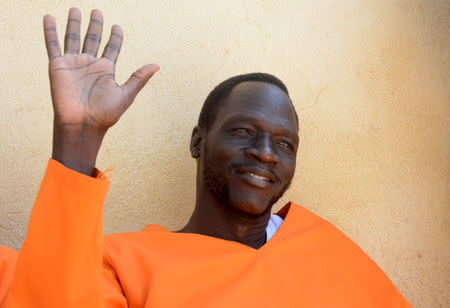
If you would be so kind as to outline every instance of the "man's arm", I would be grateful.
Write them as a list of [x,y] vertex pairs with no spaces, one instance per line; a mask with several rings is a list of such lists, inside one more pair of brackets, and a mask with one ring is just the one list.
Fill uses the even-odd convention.
[[153,64],[144,66],[133,74],[124,85],[120,86],[115,81],[115,66],[123,40],[123,30],[115,24],[112,28],[110,38],[101,57],[96,59],[102,33],[103,16],[99,10],[92,10],[89,27],[85,38],[82,52],[80,55],[80,27],[81,15],[78,9],[72,8],[69,13],[65,38],[65,53],[62,57],[59,45],[54,18],[48,15],[44,17],[44,31],[49,61],[49,70],[51,91],[54,113],[53,158],[72,170],[88,175],[92,174],[100,145],[107,130],[116,123],[133,101],[137,94],[157,70],[158,66]]
[[8,290],[12,281],[16,262],[18,253],[14,250],[6,247],[0,246],[0,308],[4,308],[4,301]]
[[[123,39],[123,32],[119,26],[112,26],[110,39],[101,57],[96,58],[101,38],[103,19],[101,12],[93,9],[81,55],[80,53],[80,26],[81,14],[79,10],[72,8],[69,12],[65,38],[64,56],[62,55],[57,36],[55,21],[51,16],[44,16],[44,32],[49,61],[49,71],[54,117],[53,152],[31,214],[26,238],[19,255],[13,281],[7,297],[7,307],[88,307],[104,307],[104,300],[102,292],[103,258],[102,210],[109,184],[105,179],[92,178],[96,159],[102,140],[108,129],[116,123],[148,80],[158,69],[158,65],[147,65],[135,72],[124,85],[120,86],[114,80],[115,65]],[[120,295],[115,294],[114,307],[126,307],[126,300]]]

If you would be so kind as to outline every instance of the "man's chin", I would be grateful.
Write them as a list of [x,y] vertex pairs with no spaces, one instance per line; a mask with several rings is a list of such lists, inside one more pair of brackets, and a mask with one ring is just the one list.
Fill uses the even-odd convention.
[[233,210],[248,216],[264,216],[266,213],[271,211],[272,204],[270,199],[267,200],[254,198],[235,198],[231,197],[229,201],[229,207]]

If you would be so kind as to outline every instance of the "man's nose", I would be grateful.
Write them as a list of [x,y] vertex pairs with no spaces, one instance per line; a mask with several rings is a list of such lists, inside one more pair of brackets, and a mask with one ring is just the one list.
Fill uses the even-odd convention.
[[246,155],[249,157],[254,158],[264,163],[273,164],[278,164],[280,159],[272,147],[272,143],[268,135],[261,135],[254,139],[254,143],[246,149]]

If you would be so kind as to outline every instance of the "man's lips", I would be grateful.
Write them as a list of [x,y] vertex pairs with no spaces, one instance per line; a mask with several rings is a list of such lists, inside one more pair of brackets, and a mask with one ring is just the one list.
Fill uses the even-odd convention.
[[235,171],[240,174],[248,176],[248,177],[256,179],[260,181],[264,181],[270,183],[275,183],[276,179],[276,178],[271,172],[258,167],[237,167],[239,168],[235,168]]

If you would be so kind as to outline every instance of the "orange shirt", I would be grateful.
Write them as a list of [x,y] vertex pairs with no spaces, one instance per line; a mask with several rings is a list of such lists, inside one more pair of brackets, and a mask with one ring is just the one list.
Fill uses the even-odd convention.
[[0,308],[3,308],[2,304],[4,300],[6,294],[13,278],[15,265],[16,263],[18,253],[14,250],[6,247],[0,246]]
[[285,220],[272,238],[261,249],[255,249],[239,243],[202,235],[174,233],[158,225],[149,225],[142,232],[117,234],[102,236],[102,210],[109,184],[101,173],[97,172],[97,178],[88,177],[67,168],[51,159],[31,214],[27,236],[19,255],[14,276],[7,298],[7,308],[26,307],[44,308],[63,307],[128,307],[132,308],[157,307],[381,307],[411,307],[380,268],[355,244],[331,224],[298,205],[290,202],[277,213]]

